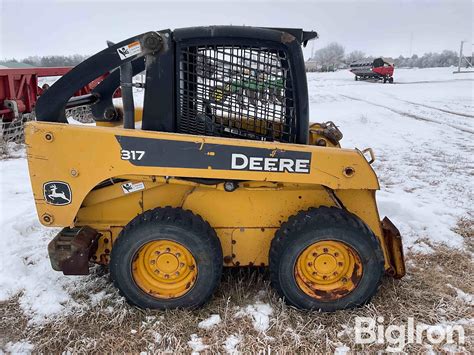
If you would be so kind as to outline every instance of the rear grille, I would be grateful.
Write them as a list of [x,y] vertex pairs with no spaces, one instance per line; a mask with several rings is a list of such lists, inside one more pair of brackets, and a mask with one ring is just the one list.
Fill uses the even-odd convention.
[[198,45],[194,46],[181,46],[178,50],[178,91],[177,96],[178,132],[185,133],[273,141],[296,142],[296,117],[294,105],[295,99],[287,55],[285,51],[268,48],[259,48],[251,46]]

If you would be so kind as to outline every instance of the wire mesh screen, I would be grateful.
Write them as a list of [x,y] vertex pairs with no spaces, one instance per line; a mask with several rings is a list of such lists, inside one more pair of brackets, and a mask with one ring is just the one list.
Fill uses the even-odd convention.
[[294,96],[287,54],[280,50],[247,46],[231,46],[208,45],[206,46],[185,46],[180,48],[178,87],[178,132],[186,133],[272,141],[296,142],[296,116],[294,106]]

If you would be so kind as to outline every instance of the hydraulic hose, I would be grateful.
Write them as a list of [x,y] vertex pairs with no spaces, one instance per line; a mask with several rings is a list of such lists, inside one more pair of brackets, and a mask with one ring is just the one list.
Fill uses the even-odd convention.
[[120,82],[122,93],[123,109],[124,117],[123,122],[124,128],[129,129],[135,129],[134,111],[133,86],[132,87],[133,70],[132,65],[129,61],[120,66]]

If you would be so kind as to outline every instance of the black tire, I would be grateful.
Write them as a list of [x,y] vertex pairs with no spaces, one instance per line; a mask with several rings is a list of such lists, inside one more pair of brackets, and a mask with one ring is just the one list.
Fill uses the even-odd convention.
[[[214,231],[206,221],[189,211],[178,208],[165,207],[147,211],[133,219],[122,231],[112,248],[110,266],[110,273],[114,284],[131,304],[147,309],[194,308],[201,306],[209,300],[220,282],[223,265],[223,260],[221,244]],[[135,255],[145,243],[162,239],[170,240],[185,246],[192,254],[195,259],[198,272],[192,288],[180,297],[169,299],[156,298],[143,291],[135,282],[132,273],[132,263]]]
[[389,83],[393,83],[394,81],[393,77],[391,77],[387,80],[389,80]]
[[[287,222],[283,223],[272,241],[270,251],[270,267],[271,283],[281,297],[289,304],[301,309],[317,310],[332,312],[337,310],[357,307],[369,302],[371,298],[377,291],[384,273],[384,259],[382,251],[376,236],[360,219],[346,211],[332,207],[319,207],[300,212],[290,218]],[[298,257],[306,248],[314,243],[323,240],[331,240],[345,243],[358,253],[362,264],[362,275],[355,289],[343,297],[336,300],[322,301],[312,297],[304,292],[297,284],[295,273],[295,267]]]
[[355,81],[358,81],[359,79],[357,75],[355,77]]

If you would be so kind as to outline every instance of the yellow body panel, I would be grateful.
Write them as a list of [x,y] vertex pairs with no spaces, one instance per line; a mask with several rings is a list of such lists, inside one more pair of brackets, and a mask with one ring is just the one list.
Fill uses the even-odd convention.
[[[53,226],[78,226],[87,225],[103,233],[97,251],[93,258],[96,262],[107,263],[113,243],[124,226],[132,219],[146,210],[164,206],[181,207],[201,216],[214,228],[221,242],[225,265],[267,265],[269,247],[276,230],[292,215],[312,207],[342,205],[361,219],[370,227],[381,243],[386,259],[386,269],[390,267],[375,199],[375,192],[379,187],[376,175],[360,151],[347,149],[243,140],[115,128],[79,126],[40,122],[29,122],[26,128],[26,137],[30,175],[39,219],[43,224]],[[310,173],[301,174],[285,172],[213,169],[197,169],[181,167],[138,166],[121,159],[121,147],[116,135],[169,141],[190,142],[199,144],[204,154],[213,155],[220,153],[204,149],[207,145],[223,147],[228,146],[263,148],[282,152],[289,151],[310,153]],[[43,194],[43,184],[49,181],[61,181],[69,183],[72,193],[72,202],[66,206],[48,205]],[[215,179],[221,181],[239,181],[238,188],[231,192],[226,191],[222,182],[207,185],[196,180],[190,181],[185,178],[202,179]],[[124,182],[144,182],[144,188],[139,191],[125,194],[121,188]],[[121,180],[104,187],[96,188],[98,184],[112,178]],[[172,155],[176,152],[165,152]]]

